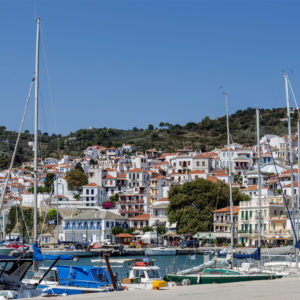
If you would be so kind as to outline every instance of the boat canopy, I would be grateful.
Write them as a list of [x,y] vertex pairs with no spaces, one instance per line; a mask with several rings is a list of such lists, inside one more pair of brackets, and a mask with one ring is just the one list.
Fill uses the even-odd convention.
[[106,286],[112,284],[111,279],[108,272],[106,268],[102,267],[78,266],[56,266],[60,285],[65,286],[74,286],[81,287],[96,288]]
[[[241,254],[233,253],[233,257],[239,259],[247,259],[252,258],[250,259],[260,260],[261,258],[261,250],[259,246],[253,253],[249,254]],[[218,255],[218,257],[227,257],[225,256],[229,253],[224,252],[224,253],[219,252]]]
[[33,246],[33,260],[36,261],[53,260],[58,260],[56,259],[63,260],[73,260],[73,257],[70,255],[46,255],[42,254],[42,253],[39,247],[38,247],[36,243],[34,243]]

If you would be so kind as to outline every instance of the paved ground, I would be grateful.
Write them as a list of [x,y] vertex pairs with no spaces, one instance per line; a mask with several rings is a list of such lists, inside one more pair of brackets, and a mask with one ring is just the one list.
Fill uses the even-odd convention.
[[[188,300],[246,300],[254,299],[265,300],[300,300],[300,278],[291,278],[287,279],[282,279],[262,281],[256,281],[235,283],[202,285],[196,285],[184,287],[178,287],[162,289],[158,291],[148,290],[130,291],[92,294],[69,296],[65,299],[72,300],[94,300],[108,298],[111,300]],[[49,299],[58,299],[57,297],[53,298],[46,298]]]

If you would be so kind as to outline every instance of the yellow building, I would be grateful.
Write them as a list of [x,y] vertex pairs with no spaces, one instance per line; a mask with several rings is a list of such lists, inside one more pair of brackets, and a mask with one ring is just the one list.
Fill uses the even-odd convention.
[[[282,244],[286,242],[287,240],[292,239],[292,235],[287,229],[287,211],[285,206],[283,196],[270,196],[268,197],[262,197],[261,200],[262,222],[262,239],[263,243]],[[239,205],[239,213],[238,217],[239,223],[239,228],[238,235],[239,243],[242,243],[248,246],[254,246],[257,244],[258,230],[258,213],[259,209],[258,204],[258,198],[256,197],[249,201],[242,201]],[[288,203],[291,200],[287,199]]]

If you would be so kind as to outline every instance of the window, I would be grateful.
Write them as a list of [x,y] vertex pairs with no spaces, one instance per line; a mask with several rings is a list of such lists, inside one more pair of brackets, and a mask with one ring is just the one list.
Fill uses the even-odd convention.
[[264,224],[264,231],[266,231],[266,224]]
[[107,220],[106,225],[106,227],[109,228],[109,222]]
[[94,189],[91,189],[91,194],[94,195]]
[[202,167],[205,167],[205,161],[202,161]]
[[250,211],[250,218],[252,218],[252,211]]
[[149,279],[150,278],[160,278],[160,276],[158,270],[149,270],[150,271],[147,271]]
[[241,214],[242,220],[244,217],[244,211],[242,211]]
[[200,162],[198,161],[197,160],[196,166],[199,167],[200,166]]
[[94,199],[94,197],[91,197],[91,201],[95,200]]
[[89,195],[89,189],[86,189],[86,194]]

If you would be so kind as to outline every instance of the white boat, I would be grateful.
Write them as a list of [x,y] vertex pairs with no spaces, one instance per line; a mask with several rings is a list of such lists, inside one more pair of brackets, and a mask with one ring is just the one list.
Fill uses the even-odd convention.
[[176,249],[169,248],[163,247],[157,247],[153,248],[150,248],[145,250],[145,255],[150,256],[165,256],[176,255]]
[[167,286],[167,283],[161,278],[160,271],[160,267],[153,265],[153,261],[144,261],[140,262],[136,262],[134,266],[130,266],[129,278],[123,278],[123,286],[126,290],[145,289],[158,289]]
[[0,255],[9,255],[14,249],[15,248],[10,248],[5,246],[1,246],[0,249]]
[[43,254],[48,255],[65,255],[65,254],[77,257],[90,257],[94,255],[93,252],[85,250],[80,250],[76,249],[72,250],[62,249],[42,249]]

